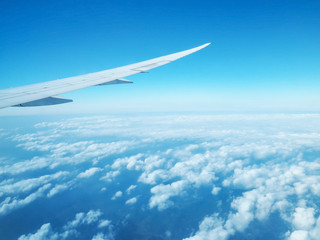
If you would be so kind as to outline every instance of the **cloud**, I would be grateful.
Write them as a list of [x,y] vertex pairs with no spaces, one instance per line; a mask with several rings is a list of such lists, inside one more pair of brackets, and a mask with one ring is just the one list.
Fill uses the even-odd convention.
[[[42,169],[53,169],[63,165],[77,165],[87,161],[91,161],[95,163],[108,156],[115,153],[119,154],[134,146],[137,143],[133,141],[124,141],[101,143],[96,143],[92,141],[83,141],[72,143],[60,142],[62,143],[45,142],[40,144],[36,141],[32,141],[19,144],[18,146],[23,147],[26,151],[47,151],[45,155],[41,157],[34,157],[29,160],[24,160],[13,164],[1,165],[0,174],[8,174],[15,175],[20,173]],[[18,141],[21,141],[25,139],[20,137]],[[32,144],[32,147],[28,146]]]
[[86,214],[82,212],[76,214],[75,219],[67,223],[64,227],[65,230],[75,228],[81,225],[86,224],[90,224],[98,221],[99,218],[102,214],[103,213],[99,210],[91,210]]
[[107,174],[99,179],[104,180],[108,180],[106,181],[110,182],[119,175],[120,175],[121,172],[118,170],[114,171],[110,171],[106,173]]
[[308,232],[303,230],[299,230],[295,231],[290,235],[289,240],[307,240],[309,239]]
[[148,184],[153,185],[159,182],[161,182],[165,179],[167,179],[169,178],[168,173],[166,170],[161,169],[157,169],[153,171],[151,171],[149,172],[148,170],[143,172],[140,176],[138,181],[144,183]]
[[49,167],[52,162],[53,164],[53,159],[49,158],[41,157],[36,157],[38,156],[34,157],[31,160],[21,161],[11,165],[6,165],[2,166],[0,170],[0,174],[9,174],[14,175],[29,171],[32,171]]
[[172,205],[173,203],[169,199],[170,197],[179,195],[184,190],[185,186],[187,183],[185,181],[181,180],[180,181],[174,182],[170,184],[166,185],[161,184],[156,186],[151,189],[151,193],[155,194],[151,197],[151,198],[149,202],[149,207],[152,208],[157,207],[160,211],[165,209]]
[[44,196],[44,192],[49,188],[50,188],[51,184],[46,184],[38,189],[37,191],[29,195],[25,198],[23,199],[19,199],[8,197],[0,204],[0,215],[4,215],[14,210],[22,207],[29,204],[34,201],[38,198]]
[[[63,121],[37,124],[35,133],[16,135],[12,140],[30,156],[32,152],[43,152],[39,157],[27,157],[19,159],[12,164],[5,161],[0,163],[0,174],[9,176],[11,180],[1,183],[3,202],[0,207],[22,200],[26,197],[15,198],[10,195],[19,192],[25,194],[43,185],[33,178],[26,182],[16,180],[19,174],[41,169],[56,171],[61,168],[83,164],[92,164],[89,169],[81,174],[77,168],[70,173],[70,177],[79,176],[76,181],[83,181],[99,171],[104,175],[99,179],[108,180],[108,185],[128,171],[133,171],[138,177],[138,182],[129,183],[133,186],[141,184],[150,191],[149,207],[161,211],[172,206],[186,197],[195,199],[202,198],[198,194],[205,189],[213,194],[212,198],[217,199],[226,193],[224,212],[215,213],[215,209],[203,216],[197,231],[189,238],[194,239],[212,239],[217,236],[224,240],[239,231],[245,231],[254,220],[263,222],[273,213],[279,213],[280,218],[285,222],[289,231],[288,238],[303,236],[313,239],[320,232],[319,210],[313,200],[320,195],[320,161],[317,154],[320,148],[320,135],[318,125],[320,114],[267,114],[189,115],[143,116],[130,116],[122,117],[104,116],[68,119]],[[52,185],[40,195],[50,197],[71,186],[67,178],[46,180]],[[134,188],[129,187],[126,192],[130,194]],[[108,167],[104,168],[106,156]],[[299,203],[304,198],[305,206]],[[116,194],[112,198],[121,197]],[[64,136],[74,136],[68,139]],[[187,191],[192,194],[186,196]]]
[[114,240],[115,238],[114,233],[111,231],[107,232],[109,233],[101,233],[103,232],[97,233],[97,234],[93,236],[92,240]]
[[138,186],[134,185],[131,185],[126,191],[126,192],[128,195],[132,193],[131,192]]
[[57,194],[65,190],[69,189],[69,187],[73,184],[70,182],[63,184],[58,184],[53,187],[49,192],[47,195],[48,198],[52,197]]
[[20,193],[28,192],[33,189],[40,186],[45,184],[48,183],[53,180],[57,180],[65,178],[69,173],[70,172],[65,171],[61,171],[51,175],[46,175],[36,178],[32,178],[19,181],[12,183],[7,184],[7,181],[0,183],[0,192],[4,193],[5,194],[14,194],[16,195]]
[[143,156],[144,155],[140,153],[133,156],[123,158],[119,158],[115,160],[111,167],[113,168],[111,169],[119,169],[123,167],[125,167],[129,170],[140,170],[143,164],[143,162],[141,159]]
[[229,215],[229,217],[227,221],[226,222],[225,227],[232,230],[234,229],[241,232],[245,229],[254,218],[254,206],[256,199],[256,193],[255,191],[251,191],[249,192],[245,192],[243,197],[238,198],[233,201],[231,205],[236,211],[236,213]]
[[313,226],[315,224],[315,220],[314,216],[315,210],[312,208],[305,208],[299,207],[295,209],[295,213],[293,215],[293,222],[292,220],[293,225],[296,229],[303,230],[310,230]]
[[92,239],[93,240],[104,240],[109,239],[108,236],[103,233],[99,233],[95,235],[94,235]]
[[86,171],[79,174],[78,177],[81,178],[88,178],[92,176],[98,172],[103,170],[103,169],[95,167],[94,167],[92,168],[91,168],[87,170]]
[[37,232],[33,234],[23,235],[18,238],[18,240],[39,240],[43,239],[52,240],[59,239],[57,234],[53,233],[51,227],[50,223],[45,223],[47,224],[43,224],[39,230]]
[[221,188],[219,187],[214,186],[212,189],[211,193],[214,195],[218,195],[219,191],[220,193]]
[[137,202],[137,198],[135,197],[133,198],[132,198],[126,201],[125,204],[128,205],[132,205],[136,203]]
[[209,217],[205,217],[199,226],[199,230],[197,231],[195,235],[188,238],[183,239],[185,240],[227,240],[230,234],[224,227],[223,224],[224,224],[223,220],[218,217],[218,214],[214,214],[213,216]]
[[117,191],[113,197],[112,196],[112,200],[114,200],[122,196],[124,194],[120,191]]
[[[194,236],[196,240],[198,236],[210,236],[212,231],[220,231],[227,232],[228,236],[233,234],[237,231],[243,232],[254,219],[261,220],[265,220],[273,211],[279,211],[282,218],[292,224],[295,229],[291,234],[289,239],[317,239],[312,237],[311,233],[316,231],[315,222],[315,210],[312,208],[298,207],[294,209],[294,212],[290,212],[295,202],[290,203],[286,200],[296,193],[299,198],[305,199],[305,195],[301,195],[300,191],[296,192],[297,183],[307,183],[308,186],[304,186],[303,192],[311,192],[316,193],[314,189],[318,188],[312,184],[316,184],[318,177],[310,166],[310,163],[300,160],[295,164],[290,163],[290,167],[287,162],[275,163],[271,162],[260,166],[251,166],[245,167],[239,170],[235,169],[232,176],[224,180],[223,187],[235,187],[246,191],[241,196],[236,198],[231,202],[231,206],[234,211],[230,211],[228,218],[223,221],[221,226],[209,229],[205,233],[204,229],[199,230]],[[313,162],[313,168],[318,166]],[[290,217],[292,214],[293,218]]]
[[[70,239],[71,236],[76,237],[74,236],[79,236],[80,233],[78,232],[77,228],[82,225],[90,225],[99,222],[98,228],[110,226],[111,221],[107,220],[99,220],[103,213],[99,210],[91,210],[86,213],[81,212],[76,214],[75,218],[67,223],[62,227],[60,231],[55,232],[53,231],[50,223],[43,224],[35,233],[30,233],[26,235],[21,235],[18,240],[34,240],[47,239],[49,240]],[[109,229],[109,233],[105,235],[106,239],[113,239],[112,229]],[[93,239],[99,239],[98,237],[103,235],[100,234],[93,236]]]
[[103,228],[108,226],[112,223],[111,222],[110,220],[101,220],[99,223],[98,227],[101,228]]
[[[0,205],[0,214],[7,214],[12,211],[18,209],[31,203],[38,198],[46,196],[51,197],[57,193],[68,188],[71,184],[70,183],[60,184],[55,185],[55,187],[51,188],[54,182],[63,181],[71,174],[66,171],[60,171],[50,175],[46,175],[39,177],[26,179],[14,182],[14,179],[7,180],[0,183],[0,190],[1,194],[7,197]],[[26,196],[24,195],[35,189],[35,188],[39,188],[36,191]],[[46,195],[45,193],[50,189],[50,190]]]

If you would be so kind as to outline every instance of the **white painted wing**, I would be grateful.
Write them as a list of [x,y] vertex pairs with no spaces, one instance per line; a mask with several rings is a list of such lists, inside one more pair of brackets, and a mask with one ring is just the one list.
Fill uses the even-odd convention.
[[97,85],[105,85],[110,84],[125,83],[124,77],[149,70],[171,62],[195,52],[209,45],[209,43],[197,47],[184,51],[160,57],[145,61],[116,68],[83,75],[61,79],[35,84],[1,90],[0,91],[0,108],[3,108],[13,106],[37,106],[57,104],[73,101],[71,100],[65,99],[58,95],[79,89]]

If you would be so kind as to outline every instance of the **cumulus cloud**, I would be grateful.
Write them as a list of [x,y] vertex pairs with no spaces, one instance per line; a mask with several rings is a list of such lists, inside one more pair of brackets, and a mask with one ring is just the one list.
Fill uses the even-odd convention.
[[126,191],[127,194],[131,194],[131,192],[138,186],[134,185],[131,185]]
[[140,165],[143,165],[143,161],[141,159],[143,156],[144,155],[140,153],[133,156],[121,158],[116,159],[112,165],[111,167],[114,169],[118,169],[124,167],[125,167],[129,170],[140,170],[142,166]]
[[293,220],[292,222],[295,228],[301,230],[310,230],[313,226],[315,224],[315,220],[314,216],[315,210],[312,208],[305,208],[299,207],[295,209],[295,212],[293,216]]
[[72,184],[72,182],[68,182],[63,184],[58,184],[53,187],[49,192],[47,195],[48,198],[52,197],[57,194],[68,189],[69,189]]
[[99,210],[91,210],[87,213],[85,213],[81,212],[76,214],[75,219],[67,223],[64,227],[65,230],[75,228],[81,225],[86,224],[90,224],[97,221],[102,214],[103,213]]
[[58,236],[59,238],[58,234],[54,233],[53,232],[51,228],[51,227],[50,223],[45,223],[47,224],[43,224],[39,230],[37,230],[37,232],[33,234],[23,235],[18,238],[20,240],[38,240],[43,239],[52,240],[59,239]]
[[232,206],[236,211],[236,213],[230,215],[229,218],[226,223],[226,228],[229,229],[235,229],[238,231],[243,231],[249,224],[254,218],[254,211],[253,211],[255,200],[256,202],[256,193],[255,191],[252,191],[244,193],[244,197],[241,197],[236,199],[232,202]]
[[137,198],[135,197],[133,198],[132,198],[126,201],[125,204],[128,205],[132,205],[136,203],[137,202]]
[[108,180],[106,181],[110,182],[119,175],[120,175],[120,171],[118,170],[114,171],[110,171],[106,173],[107,174],[99,179],[104,180]]
[[[61,143],[57,143],[47,142],[39,144],[36,142],[27,142],[19,145],[29,151],[44,150],[41,148],[45,148],[48,152],[47,154],[41,157],[34,157],[29,160],[25,160],[18,162],[14,164],[9,164],[1,166],[0,170],[0,174],[8,174],[15,175],[20,173],[42,169],[53,169],[59,166],[64,165],[75,165],[80,164],[89,160],[95,163],[108,156],[115,153],[119,154],[125,151],[136,144],[134,141],[124,141],[101,143],[96,143],[92,141],[79,141],[81,142],[70,143],[63,142]],[[31,144],[35,145],[31,148],[29,147],[25,147],[26,144],[30,145]],[[44,147],[40,144],[45,144],[45,147]],[[20,137],[18,141],[22,141]]]
[[[81,173],[74,171],[72,176],[78,176],[77,181],[82,181],[100,171],[104,175],[100,179],[107,180],[109,184],[124,172],[135,171],[139,180],[126,190],[127,194],[131,193],[137,184],[145,184],[150,191],[149,207],[161,210],[174,206],[175,201],[183,199],[186,190],[192,193],[189,197],[197,197],[197,190],[209,189],[212,198],[216,199],[225,193],[229,194],[226,200],[223,214],[211,212],[204,216],[197,230],[189,239],[213,239],[217,236],[221,239],[226,239],[238,231],[245,231],[252,221],[264,221],[273,213],[277,212],[282,220],[291,227],[287,237],[291,239],[315,239],[320,230],[319,210],[314,202],[314,197],[320,196],[320,160],[314,155],[320,148],[320,135],[318,125],[320,114],[249,114],[245,115],[231,114],[229,115],[207,115],[130,116],[125,118],[107,116],[69,119],[65,121],[37,124],[35,133],[17,135],[11,139],[26,151],[42,151],[41,156],[21,159],[12,164],[5,161],[0,163],[0,175],[8,174],[12,180],[0,184],[3,199],[0,208],[25,199],[14,198],[9,194],[26,193],[42,186],[34,179],[25,182],[16,180],[16,175],[41,169],[53,171],[67,165],[76,165],[89,162],[95,166]],[[42,178],[50,186],[39,195],[50,197],[70,186],[67,181]],[[117,136],[118,141],[109,141],[97,136]],[[107,163],[110,167],[100,168],[106,165],[103,159],[110,156],[114,157]],[[68,134],[76,137],[70,140],[62,137]],[[122,192],[114,195],[113,199],[122,196]],[[302,198],[306,201],[304,205],[298,205]],[[79,218],[85,217],[84,212]],[[125,156],[118,154],[126,152]],[[140,131],[143,124],[144,131]]]
[[[46,239],[51,240],[68,239],[72,236],[74,237],[79,235],[77,228],[82,225],[89,225],[98,222],[100,217],[102,216],[102,212],[99,210],[91,210],[86,213],[81,212],[76,214],[75,218],[64,225],[61,229],[62,230],[57,232],[53,231],[50,223],[43,224],[35,233],[30,233],[25,235],[21,235],[18,240],[35,240]],[[105,235],[100,235],[100,234],[93,236],[93,239],[99,239],[100,236],[106,236],[102,239],[114,239],[111,230],[109,233]],[[108,220],[100,220],[98,227],[101,228],[108,226],[112,223]]]
[[225,229],[223,225],[224,223],[222,219],[218,218],[218,214],[214,214],[213,216],[209,217],[205,217],[199,226],[199,230],[197,231],[195,235],[188,238],[183,239],[185,240],[225,240],[229,237],[230,233]]
[[19,199],[8,197],[0,204],[0,215],[4,215],[12,211],[13,210],[17,209],[29,204],[34,201],[38,198],[43,196],[45,191],[49,188],[50,188],[51,184],[46,184],[38,189],[37,191],[29,195],[23,199]]
[[309,239],[308,232],[304,230],[297,230],[295,231],[290,235],[289,240],[307,240]]
[[104,233],[99,233],[95,235],[94,235],[92,239],[93,240],[104,240],[108,239],[108,235],[107,237]]
[[156,186],[151,189],[151,193],[155,194],[150,198],[149,204],[150,208],[152,208],[156,207],[160,210],[163,210],[167,208],[173,204],[169,199],[170,197],[179,195],[183,191],[186,184],[187,184],[185,181],[181,180],[180,181],[174,182],[170,184],[166,185],[161,184]]
[[[298,207],[292,212],[288,214],[294,202],[289,203],[286,199],[290,199],[289,197],[296,193],[303,199],[305,196],[296,191],[297,184],[310,182],[315,184],[318,178],[309,167],[309,162],[300,161],[298,165],[294,165],[288,166],[287,162],[262,164],[261,166],[251,166],[245,167],[239,170],[235,169],[232,176],[224,180],[223,187],[235,187],[245,190],[242,196],[238,197],[231,202],[231,207],[235,212],[230,211],[227,219],[217,228],[216,226],[211,228],[206,231],[203,228],[194,235],[194,239],[200,239],[204,236],[209,236],[212,231],[222,230],[228,233],[227,236],[232,235],[237,231],[243,232],[254,219],[261,220],[265,220],[273,211],[279,211],[284,221],[291,222],[295,230],[290,234],[289,239],[317,239],[312,237],[311,233],[316,231],[315,222],[315,210],[312,208]],[[316,193],[312,184],[308,184],[305,188],[303,192],[309,191]],[[289,217],[292,213],[293,218]]]
[[95,167],[88,169],[84,172],[80,173],[78,176],[80,178],[88,178],[92,176],[98,172],[103,170],[103,169]]
[[101,220],[99,223],[98,227],[101,228],[103,228],[108,226],[112,223],[111,222],[110,220]]
[[97,233],[97,234],[93,236],[92,240],[114,240],[115,238],[115,234],[111,231],[107,232],[109,233],[101,233],[103,232]]
[[61,179],[68,175],[70,173],[65,171],[61,171],[51,175],[46,175],[36,178],[32,178],[19,181],[13,183],[9,183],[6,181],[0,183],[0,192],[4,193],[5,194],[17,194],[27,192],[35,188],[45,184],[53,180]]
[[[18,209],[31,203],[38,198],[46,196],[51,197],[59,192],[65,190],[71,185],[70,181],[64,184],[57,184],[52,188],[53,183],[59,181],[63,181],[71,174],[66,171],[60,171],[50,175],[44,175],[36,178],[32,178],[21,180],[16,181],[12,179],[7,180],[0,183],[0,194],[6,196],[5,200],[0,204],[0,214],[6,214],[16,209]],[[30,192],[38,187],[36,191],[26,196],[24,195]]]
[[221,188],[219,187],[214,186],[212,189],[211,193],[214,195],[218,195],[219,191],[220,193]]
[[113,197],[112,196],[112,200],[114,200],[122,196],[124,194],[120,191],[117,191]]

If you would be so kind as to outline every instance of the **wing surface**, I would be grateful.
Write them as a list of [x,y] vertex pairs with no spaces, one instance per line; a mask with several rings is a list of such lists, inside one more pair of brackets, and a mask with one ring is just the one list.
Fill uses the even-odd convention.
[[45,82],[0,90],[0,108],[3,108],[13,106],[37,106],[50,105],[71,102],[72,100],[64,98],[58,95],[68,92],[96,85],[104,85],[124,83],[132,83],[129,81],[122,78],[139,73],[144,72],[171,62],[195,52],[209,45],[209,43],[184,51],[160,57],[145,61],[116,68],[78,76],[61,79]]

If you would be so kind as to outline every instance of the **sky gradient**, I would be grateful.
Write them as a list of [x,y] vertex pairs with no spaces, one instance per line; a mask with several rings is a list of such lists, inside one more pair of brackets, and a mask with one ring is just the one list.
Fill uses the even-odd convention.
[[151,71],[147,74],[139,74],[128,78],[136,83],[129,85],[95,87],[65,94],[64,96],[74,99],[75,103],[56,106],[21,109],[2,109],[0,115],[67,113],[102,113],[196,111],[272,111],[320,111],[320,80],[320,45],[320,3],[316,1],[166,1],[62,1],[0,1],[0,55],[1,89],[78,75],[117,67],[184,50],[209,42],[214,43],[206,49],[173,63]]

